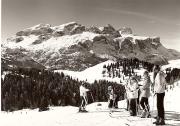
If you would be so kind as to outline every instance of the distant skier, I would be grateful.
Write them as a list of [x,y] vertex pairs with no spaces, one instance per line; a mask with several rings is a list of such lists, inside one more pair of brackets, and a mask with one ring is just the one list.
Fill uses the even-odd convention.
[[87,102],[88,104],[87,97],[87,91],[88,93],[89,89],[85,88],[85,83],[83,82],[80,87],[79,90],[80,90],[80,94],[81,104],[79,108],[79,112],[87,112],[86,108]]
[[133,77],[132,76],[128,82],[126,89],[127,93],[127,96],[129,100],[129,107],[130,115],[132,116],[136,116],[137,114],[137,105],[138,93],[139,87],[138,86],[138,82],[134,76]]
[[114,89],[114,102],[113,106],[116,110],[118,107],[119,95],[119,90],[118,89]]
[[166,74],[162,71],[160,66],[158,65],[157,64],[154,70],[155,73],[157,73],[154,79],[154,92],[157,97],[157,111],[158,113],[157,118],[155,122],[152,124],[160,125],[164,125],[165,123],[164,118],[165,114],[164,109],[164,100],[166,85],[166,79],[165,81]]
[[142,118],[148,117],[148,118],[151,116],[150,113],[149,109],[150,110],[148,99],[150,95],[150,88],[151,82],[150,77],[148,71],[145,71],[143,75],[144,79],[143,77],[143,83],[141,87],[140,88],[141,92],[140,97],[140,104],[143,109],[143,111],[141,117]]
[[108,86],[108,108],[112,108],[114,104],[114,91],[112,87],[113,86]]

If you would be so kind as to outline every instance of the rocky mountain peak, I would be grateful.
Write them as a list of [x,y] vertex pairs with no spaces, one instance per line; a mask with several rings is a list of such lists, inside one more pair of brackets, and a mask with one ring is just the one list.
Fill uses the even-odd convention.
[[133,34],[132,29],[128,27],[123,27],[118,30],[120,34],[126,34],[124,35],[129,34]]
[[[16,33],[16,35],[10,38],[5,43],[6,47],[12,49],[14,53],[14,49],[19,50],[24,56],[31,57],[35,61],[49,68],[54,69],[82,70],[89,67],[97,64],[108,59],[131,58],[138,58],[138,59],[154,63],[161,63],[166,64],[168,60],[173,59],[180,58],[180,53],[176,51],[166,49],[161,42],[160,37],[156,37],[138,36],[132,34],[132,28],[124,27],[117,31],[113,26],[109,24],[103,27],[99,27],[95,26],[87,27],[76,22],[71,22],[57,26],[52,26],[48,24],[40,24]],[[11,53],[11,51],[7,51],[2,54]],[[11,54],[9,55],[16,56]]]
[[115,38],[120,37],[121,37],[120,33],[111,25],[109,24],[103,27],[98,28],[100,29],[102,34],[106,34],[110,35],[110,36]]

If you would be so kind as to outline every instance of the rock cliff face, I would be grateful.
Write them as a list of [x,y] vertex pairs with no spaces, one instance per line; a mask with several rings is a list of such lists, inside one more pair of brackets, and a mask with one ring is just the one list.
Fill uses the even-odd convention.
[[120,34],[133,34],[132,29],[127,27],[123,27],[119,29]]
[[1,55],[1,59],[2,71],[4,70],[16,68],[34,68],[39,69],[41,70],[46,68],[46,67],[39,63],[35,61],[31,58],[25,54],[21,52],[23,50],[19,49],[14,49],[1,47],[2,52]]
[[[27,57],[37,63],[36,65],[28,65],[34,67],[40,65],[43,69],[45,65],[45,67],[51,69],[62,69],[80,71],[97,64],[109,59],[115,60],[121,58],[136,58],[150,62],[155,63],[162,64],[166,64],[168,60],[180,58],[180,53],[174,50],[170,50],[165,48],[160,41],[160,37],[151,37],[135,36],[130,28],[126,28],[124,27],[117,30],[111,25],[100,27],[93,26],[89,27],[74,22],[69,23],[57,26],[52,26],[48,24],[40,24],[35,26],[16,33],[16,35],[8,39],[3,45],[3,58],[6,59],[5,55],[11,54],[7,50],[20,51],[22,56]],[[24,64],[28,64],[23,59]],[[4,65],[8,65],[5,62]]]

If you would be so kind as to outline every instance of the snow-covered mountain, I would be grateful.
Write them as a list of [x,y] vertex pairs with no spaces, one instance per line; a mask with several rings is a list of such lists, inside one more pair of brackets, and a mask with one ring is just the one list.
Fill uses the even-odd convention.
[[132,30],[129,28],[124,27],[117,30],[112,26],[108,24],[107,26],[99,27],[94,26],[86,27],[82,25],[75,22],[71,22],[69,23],[57,26],[52,26],[48,24],[40,24],[26,29],[16,33],[16,35],[10,37],[7,41],[3,43],[4,48],[8,48],[12,50],[20,50],[22,54],[23,54],[46,67],[52,69],[63,69],[68,70],[81,71],[85,69],[105,61],[109,59],[114,60],[121,58],[136,58],[150,62],[155,63],[167,64],[168,60],[180,58],[180,53],[176,51],[166,49],[161,43],[159,37],[145,37],[133,35]]

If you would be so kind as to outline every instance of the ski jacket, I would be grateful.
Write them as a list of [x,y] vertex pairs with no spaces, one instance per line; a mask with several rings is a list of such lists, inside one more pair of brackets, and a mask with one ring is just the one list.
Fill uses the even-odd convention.
[[129,81],[128,82],[128,83],[126,87],[127,95],[128,100],[129,99],[133,99],[138,98],[138,89],[139,91],[138,83],[136,82],[132,82],[131,80]]
[[85,97],[87,97],[87,91],[89,91],[89,90],[85,88],[85,87],[81,85],[80,88],[80,96]]
[[155,78],[155,82],[154,89],[155,93],[164,93],[165,92],[166,84],[166,80],[165,79],[166,75],[163,71],[159,71],[161,72],[158,72]]
[[113,89],[109,90],[108,91],[109,99],[112,100],[114,99],[114,93]]
[[144,78],[142,85],[140,88],[141,92],[140,97],[144,97],[148,98],[150,95],[150,89],[151,81],[149,76],[148,76]]

